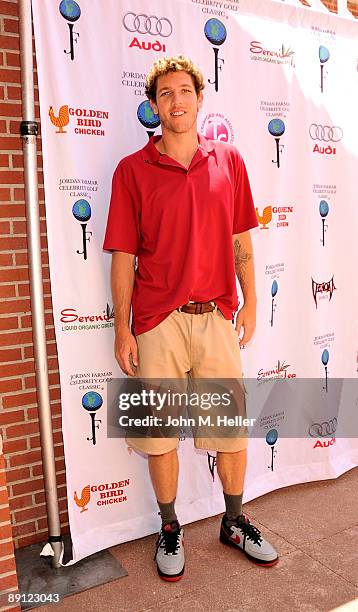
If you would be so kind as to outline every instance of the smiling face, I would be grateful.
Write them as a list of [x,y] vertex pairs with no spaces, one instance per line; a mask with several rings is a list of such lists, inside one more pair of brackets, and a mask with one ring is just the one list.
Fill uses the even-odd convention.
[[157,81],[156,96],[156,102],[150,101],[150,104],[154,113],[159,115],[162,127],[162,131],[167,130],[177,133],[184,133],[196,128],[197,115],[202,103],[203,95],[201,90],[197,96],[192,76],[182,70],[181,71],[171,72],[165,75],[158,77]]

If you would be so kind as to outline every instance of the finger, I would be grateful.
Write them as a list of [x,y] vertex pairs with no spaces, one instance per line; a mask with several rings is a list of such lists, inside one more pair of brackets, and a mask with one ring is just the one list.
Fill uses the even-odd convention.
[[251,328],[246,328],[246,330],[244,326],[244,334],[241,340],[240,341],[240,346],[245,346],[251,339],[253,335],[253,331],[255,331]]
[[239,315],[237,316],[236,325],[236,330],[239,336],[241,329],[241,328],[243,325],[243,317]]
[[132,368],[130,361],[130,353],[125,354],[127,355],[122,355],[123,368],[126,374],[133,377],[135,376],[135,373]]
[[138,367],[138,348],[136,340],[134,339],[131,346],[131,351],[132,359],[134,366]]

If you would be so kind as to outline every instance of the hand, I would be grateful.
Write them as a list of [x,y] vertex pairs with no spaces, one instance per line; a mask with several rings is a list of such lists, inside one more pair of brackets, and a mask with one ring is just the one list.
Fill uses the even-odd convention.
[[240,336],[241,328],[242,326],[244,329],[244,334],[239,344],[240,348],[244,348],[247,342],[249,342],[253,336],[255,330],[256,324],[256,303],[245,303],[243,307],[239,311],[237,316],[236,325],[236,329],[238,336]]
[[115,357],[123,373],[133,377],[135,376],[135,372],[132,368],[131,361],[136,368],[138,365],[138,352],[137,343],[135,338],[127,326],[116,329],[115,344]]

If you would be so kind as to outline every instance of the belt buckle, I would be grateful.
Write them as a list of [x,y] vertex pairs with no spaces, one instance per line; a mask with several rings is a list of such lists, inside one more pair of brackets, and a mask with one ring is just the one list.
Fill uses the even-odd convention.
[[193,305],[195,302],[196,301],[189,300],[187,303],[177,308],[179,309],[176,309],[180,312],[182,312],[182,307],[192,303]]

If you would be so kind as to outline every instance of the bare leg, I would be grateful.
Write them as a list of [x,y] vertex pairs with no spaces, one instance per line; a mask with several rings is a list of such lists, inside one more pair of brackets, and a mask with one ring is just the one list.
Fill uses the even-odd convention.
[[217,452],[217,468],[218,474],[222,483],[224,492],[230,495],[240,495],[243,491],[246,468],[247,460],[247,449],[231,453],[227,452]]
[[172,451],[161,455],[148,455],[148,463],[150,475],[157,500],[162,503],[169,503],[176,497],[178,480],[179,463],[178,460],[177,449],[173,449]]

